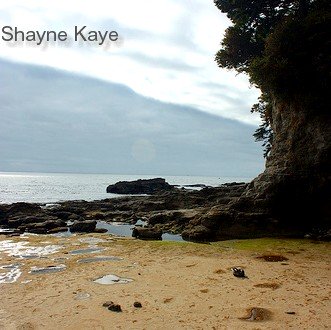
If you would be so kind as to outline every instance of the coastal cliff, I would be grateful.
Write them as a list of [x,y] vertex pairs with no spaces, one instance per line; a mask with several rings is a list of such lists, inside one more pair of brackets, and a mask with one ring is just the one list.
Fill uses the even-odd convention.
[[330,225],[331,213],[331,178],[330,174],[331,164],[331,116],[325,112],[320,112],[308,110],[297,102],[288,102],[274,101],[272,110],[272,127],[274,134],[273,146],[270,155],[267,159],[265,171],[252,181],[244,195],[249,198],[262,199],[269,202],[269,212],[289,224],[293,223],[324,225]]
[[195,227],[208,223],[212,232],[219,239],[276,235],[287,236],[301,236],[308,232],[318,235],[326,235],[331,226],[331,182],[330,178],[331,122],[330,117],[327,113],[310,111],[293,103],[274,101],[272,109],[272,126],[274,137],[271,152],[267,159],[265,171],[252,181],[245,189],[240,197],[226,205],[216,205],[198,220],[195,220],[185,234],[194,237]]

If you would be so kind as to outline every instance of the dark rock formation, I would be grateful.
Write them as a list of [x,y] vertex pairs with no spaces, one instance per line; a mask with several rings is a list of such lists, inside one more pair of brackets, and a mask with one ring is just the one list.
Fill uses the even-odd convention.
[[8,207],[7,214],[9,216],[20,213],[21,214],[27,214],[31,215],[39,213],[41,211],[41,207],[39,205],[35,204],[33,204],[20,202],[18,203],[14,203]]
[[184,240],[200,242],[215,240],[216,238],[215,233],[211,230],[204,226],[200,225],[195,225],[197,226],[191,226],[191,228],[187,229],[182,232],[182,237]]
[[[197,217],[187,225],[183,235],[189,239],[204,240],[210,230],[210,239],[248,238],[266,236],[302,236],[309,232],[320,232],[327,233],[331,227],[331,118],[328,114],[309,111],[297,103],[273,102],[272,124],[274,133],[274,139],[271,153],[267,160],[265,171],[244,188],[236,189],[236,184],[229,184],[225,185],[232,191],[227,193],[204,214],[199,218]],[[220,201],[230,197],[227,203],[220,203]]]
[[66,223],[63,221],[59,219],[49,219],[43,222],[36,222],[28,223],[19,227],[19,228],[23,229],[23,227],[25,231],[33,233],[40,234],[54,233],[54,229],[57,228],[61,228],[65,227],[66,229]]
[[8,221],[7,219],[7,215],[5,207],[0,205],[0,226],[3,225],[7,225]]
[[67,227],[56,227],[52,229],[49,229],[47,232],[47,234],[52,234],[61,232],[65,232],[69,230],[68,229]]
[[[275,218],[279,220],[283,226],[296,228],[305,231],[313,226],[330,228],[331,214],[331,115],[307,109],[298,102],[287,103],[275,101],[272,114],[273,122],[274,140],[271,154],[267,160],[265,171],[253,181],[243,196],[254,201],[260,208],[265,210]],[[246,208],[250,208],[253,203],[249,203]]]
[[132,231],[132,237],[139,238],[137,239],[156,240],[161,240],[162,238],[162,234],[163,234],[162,230],[160,230],[153,228],[134,227]]
[[107,193],[124,194],[154,194],[157,192],[171,190],[175,188],[170,185],[162,178],[154,178],[156,179],[151,179],[132,181],[121,181],[107,187]]
[[73,232],[94,232],[96,225],[97,222],[93,220],[87,220],[83,221],[74,221],[74,222],[70,227],[70,231]]
[[[184,239],[201,242],[215,240],[269,236],[303,237],[310,232],[309,237],[330,240],[331,201],[330,196],[330,146],[331,126],[330,119],[325,117],[309,119],[308,114],[296,113],[292,109],[288,114],[284,104],[274,104],[274,128],[275,134],[274,149],[268,159],[265,172],[249,184],[241,183],[224,184],[218,187],[207,187],[198,191],[194,190],[176,189],[166,183],[163,179],[139,180],[132,183],[120,183],[121,191],[133,193],[146,193],[148,196],[129,196],[92,202],[80,201],[67,201],[49,209],[34,204],[20,203],[9,205],[0,205],[0,226],[17,229],[18,233],[26,231],[44,233],[66,230],[65,220],[75,221],[70,228],[70,232],[96,232],[96,219],[101,219],[106,222],[123,222],[134,224],[139,219],[147,222],[148,228],[136,227],[133,231],[133,237],[153,239],[161,239],[162,232],[181,233]],[[150,185],[151,181],[155,183],[154,188]],[[149,234],[141,233],[143,229]]]

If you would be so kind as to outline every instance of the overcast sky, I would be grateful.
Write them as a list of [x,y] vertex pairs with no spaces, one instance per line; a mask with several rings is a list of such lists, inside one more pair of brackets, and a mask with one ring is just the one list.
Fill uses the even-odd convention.
[[0,48],[0,56],[8,59],[50,66],[104,79],[108,81],[122,83],[133,89],[137,93],[163,101],[193,106],[198,109],[229,118],[237,119],[250,123],[257,123],[257,117],[250,114],[249,110],[259,93],[249,86],[246,76],[218,69],[213,57],[219,48],[224,31],[229,24],[228,19],[214,5],[212,0],[146,0],[142,1],[128,0],[95,0],[91,2],[78,0],[58,0],[54,1],[34,0],[12,0],[0,2],[0,26],[16,26],[24,31],[35,30],[41,31],[45,30],[66,31],[71,35],[75,25],[84,26],[91,30],[110,31],[115,30],[119,33],[120,41],[106,49],[102,47],[90,47],[74,44],[67,47],[46,45],[35,47],[24,45],[14,47],[1,39]]
[[14,44],[0,40],[1,96],[0,148],[1,156],[0,170],[71,171],[140,173],[191,174],[254,176],[263,168],[261,147],[253,141],[252,135],[258,123],[258,118],[250,113],[250,108],[259,94],[257,90],[250,87],[247,77],[217,68],[214,59],[225,29],[230,24],[225,16],[218,11],[211,0],[146,0],[139,2],[131,0],[113,1],[74,1],[13,0],[0,3],[0,27],[9,26],[25,31],[63,30],[73,36],[74,26],[87,26],[86,30],[117,31],[120,39],[106,47],[70,42],[35,46],[31,43]]

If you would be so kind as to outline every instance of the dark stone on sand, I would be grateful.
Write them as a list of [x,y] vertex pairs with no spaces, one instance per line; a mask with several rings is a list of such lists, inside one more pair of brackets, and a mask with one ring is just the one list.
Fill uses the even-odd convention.
[[232,267],[233,275],[236,277],[242,278],[246,278],[245,271],[243,269],[234,267],[233,269]]
[[155,178],[153,179],[140,179],[136,181],[121,181],[107,187],[107,193],[124,194],[154,194],[161,191],[173,190],[175,188],[170,185],[162,178]]
[[111,305],[115,304],[114,303],[113,301],[106,301],[105,304],[104,302],[102,306],[104,307],[108,307],[107,308]]
[[102,306],[107,308],[108,310],[116,312],[122,312],[121,306],[118,304],[116,304],[112,301],[106,301]]
[[122,312],[121,306],[118,304],[113,304],[108,306],[108,310],[116,312]]
[[88,220],[84,221],[75,221],[70,227],[70,231],[73,232],[94,232],[96,228],[96,223],[98,223],[94,220]]
[[136,301],[137,302],[134,302],[133,306],[137,308],[142,308],[142,304],[141,303]]

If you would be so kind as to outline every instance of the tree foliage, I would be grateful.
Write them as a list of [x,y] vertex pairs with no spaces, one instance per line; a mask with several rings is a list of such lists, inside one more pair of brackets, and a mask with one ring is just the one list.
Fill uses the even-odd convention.
[[221,44],[221,48],[216,55],[215,60],[220,67],[248,73],[251,83],[260,88],[262,95],[259,99],[259,103],[253,106],[252,110],[260,113],[263,122],[254,135],[257,140],[264,140],[265,156],[269,153],[272,144],[271,115],[271,105],[270,101],[272,97],[285,100],[300,100],[316,111],[326,111],[327,107],[322,100],[326,100],[325,96],[330,85],[330,39],[329,34],[331,30],[331,1],[326,0],[214,0],[216,5],[234,23],[226,31],[225,36]]

